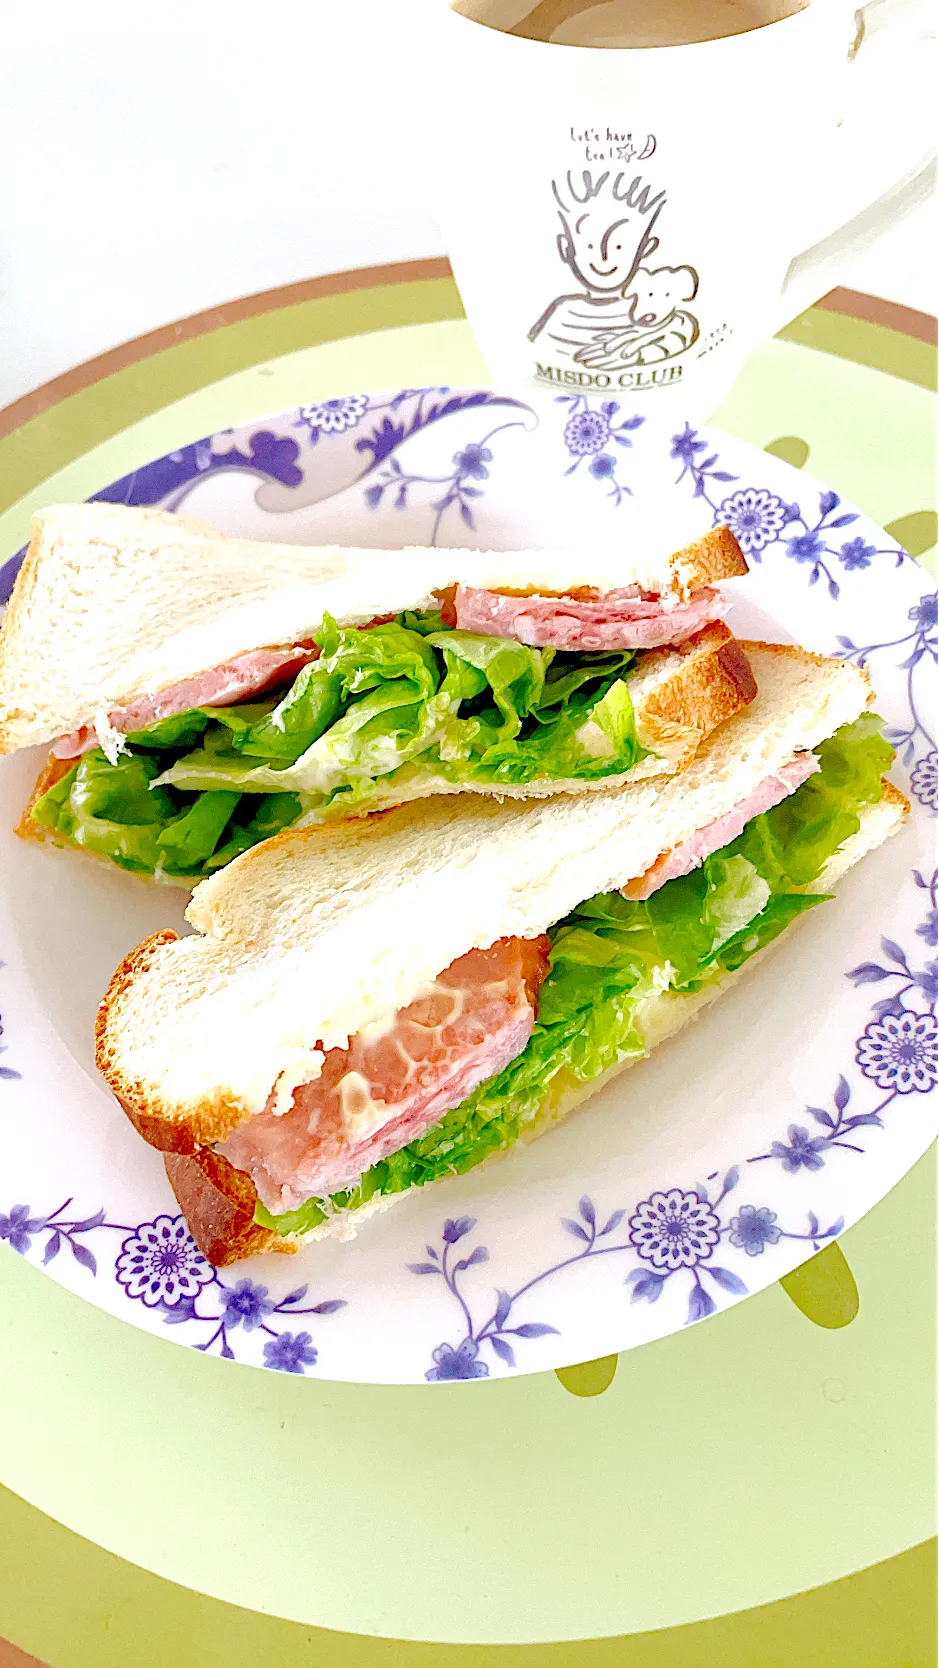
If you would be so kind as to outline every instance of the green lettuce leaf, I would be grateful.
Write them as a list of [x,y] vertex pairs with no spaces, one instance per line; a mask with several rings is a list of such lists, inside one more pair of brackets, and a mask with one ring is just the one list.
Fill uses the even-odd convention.
[[[270,712],[276,703],[270,700],[219,708],[201,707],[157,721],[149,726],[127,734],[126,741],[132,748],[168,750],[190,745],[192,741],[205,734],[213,724],[223,726],[232,735],[239,736],[248,731]],[[224,731],[218,732],[219,743],[227,745],[230,738],[225,738]]]
[[443,628],[441,612],[428,610],[369,628],[341,627],[327,615],[316,637],[321,657],[300,670],[287,692],[228,707],[199,707],[132,732],[113,767],[94,749],[31,813],[65,839],[101,852],[135,871],[196,876],[211,872],[305,814],[327,819],[370,811],[395,802],[400,789],[418,780],[521,785],[537,777],[596,779],[624,771],[642,757],[626,680],[636,660],[633,653],[578,654]]
[[704,904],[707,922],[716,929],[715,945],[719,946],[728,941],[758,916],[771,897],[771,886],[750,861],[739,855],[724,857],[718,855],[708,860],[708,894]]
[[534,1032],[522,1054],[415,1141],[371,1168],[354,1189],[325,1200],[312,1199],[292,1213],[274,1217],[259,1204],[255,1219],[280,1233],[306,1232],[337,1211],[354,1211],[377,1194],[388,1195],[471,1169],[493,1153],[511,1148],[525,1126],[542,1114],[553,1087],[595,1081],[616,1064],[645,1052],[642,1024],[644,1006],[654,994],[687,992],[738,968],[780,934],[798,916],[828,900],[795,889],[811,880],[859,825],[859,808],[881,799],[881,777],[894,755],[880,737],[880,721],[865,715],[817,749],[821,770],[787,800],[746,826],[741,836],[688,875],[669,881],[643,903],[628,900],[618,893],[600,894],[584,902],[553,929],[549,974],[541,990]]
[[343,704],[343,684],[339,672],[329,670],[321,660],[310,664],[300,671],[290,689],[277,704],[242,733],[233,735],[234,746],[242,755],[293,763],[337,720]]
[[[323,658],[300,674],[288,696],[248,731],[228,737],[215,725],[203,733],[201,747],[177,758],[159,777],[159,784],[193,792],[229,789],[245,793],[295,792],[303,796],[308,809],[327,809],[330,815],[364,812],[391,801],[401,773],[419,763],[426,772],[448,780],[522,784],[538,776],[595,778],[624,771],[642,756],[625,678],[635,662],[634,654],[562,654],[468,632],[424,630],[440,616],[401,616],[423,627],[416,631],[398,621],[367,629],[338,627],[328,616],[318,636]],[[597,731],[604,745],[599,750],[582,735],[584,722],[597,707],[602,708]],[[316,729],[306,726],[312,694],[318,698]]]
[[731,855],[739,854],[749,859],[774,889],[804,885],[815,879],[832,853],[859,830],[859,809],[880,800],[881,778],[893,760],[893,750],[881,737],[882,720],[867,712],[815,749],[821,769],[799,789],[766,814],[753,819],[728,849]]
[[831,899],[831,894],[779,893],[771,896],[763,910],[752,921],[721,945],[714,959],[717,965],[726,972],[736,971],[753,955],[773,941],[797,916]]
[[123,752],[112,766],[99,748],[87,751],[69,773],[39,800],[32,813],[35,820],[84,849],[107,856],[122,867],[138,873],[189,873],[213,850],[238,801],[238,794],[218,794],[202,796],[204,802],[182,809],[172,795],[154,785],[160,762],[145,754]]
[[615,757],[635,756],[637,751],[635,717],[631,695],[626,681],[618,680],[612,684],[603,697],[592,709],[590,716],[591,721],[598,726],[608,740],[611,752]]
[[340,628],[328,615],[317,637],[322,658],[304,669],[279,705],[244,735],[233,739],[234,749],[222,749],[208,736],[203,748],[178,760],[160,777],[160,783],[192,791],[229,786],[243,792],[295,791],[307,795],[324,795],[353,779],[386,775],[432,742],[441,717],[440,705],[434,700],[440,680],[440,666],[426,639],[394,622],[368,629]]
[[229,823],[241,796],[233,792],[202,793],[186,811],[163,826],[157,838],[157,843],[164,859],[164,867],[183,873],[196,872],[201,864],[214,853],[220,838]]
[[[264,796],[244,796],[235,815],[227,827],[228,839],[204,858],[201,873],[213,873],[225,866],[251,847],[292,826],[302,814],[302,803],[297,795],[272,793]],[[247,806],[250,815],[241,816]]]
[[519,734],[523,719],[538,706],[544,690],[546,672],[554,656],[551,649],[538,650],[508,638],[489,637],[460,630],[449,630],[430,635],[425,641],[440,650],[448,673],[455,672],[461,664],[473,669],[476,675],[468,698],[488,690],[501,722],[487,725],[489,742],[510,740]]

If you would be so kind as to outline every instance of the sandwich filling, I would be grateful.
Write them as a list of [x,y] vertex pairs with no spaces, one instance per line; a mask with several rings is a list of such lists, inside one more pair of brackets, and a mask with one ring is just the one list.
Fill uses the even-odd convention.
[[458,585],[452,605],[455,623],[460,629],[511,638],[528,645],[587,650],[646,649],[682,642],[711,622],[724,617],[731,604],[715,588],[701,588],[684,601],[677,596],[651,595],[634,586],[590,597],[515,596]]
[[708,857],[736,838],[751,819],[773,808],[819,770],[819,763],[813,753],[799,753],[774,774],[766,777],[748,797],[731,812],[700,829],[678,846],[662,854],[646,873],[625,887],[622,894],[630,899],[644,901],[670,880],[688,874]]
[[[265,693],[293,679],[302,667],[319,654],[311,641],[282,648],[260,649],[239,657],[151,696],[143,696],[128,706],[112,710],[107,716],[107,728],[113,734],[125,736],[199,707],[228,706]],[[86,725],[59,741],[53,748],[53,757],[73,760],[100,743],[94,725]]]
[[[207,876],[256,843],[300,821],[366,813],[392,801],[417,773],[453,784],[522,786],[537,779],[595,781],[624,774],[648,754],[638,737],[629,679],[643,666],[633,648],[542,647],[446,625],[453,603],[439,613],[406,614],[364,627],[340,627],[328,616],[310,644],[263,652],[208,675],[203,703],[174,711],[173,692],[146,699],[107,717],[100,747],[84,731],[58,745],[61,766],[31,809],[30,817],[62,839],[107,857],[135,873],[196,878]],[[508,605],[541,604],[599,607],[572,599],[498,598]],[[293,677],[286,691],[262,696],[258,688],[282,675]],[[251,700],[242,699],[251,676],[256,680]],[[182,686],[191,700],[202,680]],[[650,606],[641,597],[628,599],[630,608]]]
[[296,1090],[291,1105],[278,1117],[272,1105],[242,1125],[220,1150],[235,1167],[252,1175],[260,1197],[255,1219],[282,1234],[306,1233],[337,1213],[352,1213],[368,1201],[469,1170],[496,1152],[506,1150],[551,1111],[569,1090],[593,1081],[622,1061],[645,1054],[649,1004],[694,992],[734,971],[779,935],[797,916],[826,900],[804,890],[860,826],[860,810],[881,800],[883,774],[893,757],[877,718],[867,713],[806,755],[797,755],[738,807],[735,827],[722,818],[664,857],[674,861],[667,871],[657,865],[643,878],[642,897],[606,892],[589,899],[550,929],[546,940],[507,940],[459,959],[405,1010],[327,1055],[322,1077]]
[[486,950],[474,950],[456,960],[406,1008],[352,1038],[348,1048],[328,1051],[319,1077],[295,1090],[289,1111],[279,1116],[272,1104],[237,1130],[219,1150],[237,1167],[250,1173],[262,1202],[272,1211],[287,1211],[309,1199],[355,1185],[362,1173],[425,1132],[446,1112],[462,1103],[478,1085],[496,1075],[522,1052],[534,1030],[537,994],[548,971],[550,941],[545,937],[534,940],[503,939]]

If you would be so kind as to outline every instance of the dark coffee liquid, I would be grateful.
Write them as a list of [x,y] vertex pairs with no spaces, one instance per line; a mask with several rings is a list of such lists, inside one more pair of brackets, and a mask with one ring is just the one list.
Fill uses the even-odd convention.
[[727,37],[760,28],[804,9],[809,0],[601,0],[469,0],[452,0],[453,9],[489,27],[522,37],[573,46],[619,48],[679,45]]

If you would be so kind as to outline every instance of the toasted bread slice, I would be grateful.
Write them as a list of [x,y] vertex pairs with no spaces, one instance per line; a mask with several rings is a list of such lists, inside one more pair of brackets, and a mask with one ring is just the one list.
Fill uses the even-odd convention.
[[[257,1194],[251,1179],[209,1148],[187,1155],[165,1154],[165,1169],[193,1236],[208,1260],[220,1267],[261,1252],[296,1250],[309,1239],[352,1236],[369,1217],[408,1196],[404,1192],[376,1198],[352,1214],[330,1218],[306,1236],[284,1236],[255,1222]],[[662,993],[650,999],[640,1020],[648,1051],[681,1030],[742,977],[746,970],[787,943],[790,930],[735,972],[692,994]],[[805,889],[810,892],[827,892],[860,859],[900,829],[910,809],[905,797],[887,780],[881,802],[862,811],[860,830],[839,849],[817,880]],[[637,1061],[633,1056],[592,1082],[582,1083],[559,1074],[537,1117],[524,1130],[520,1139],[531,1142],[579,1109],[607,1083]],[[497,1154],[485,1162],[489,1164],[506,1155]]]

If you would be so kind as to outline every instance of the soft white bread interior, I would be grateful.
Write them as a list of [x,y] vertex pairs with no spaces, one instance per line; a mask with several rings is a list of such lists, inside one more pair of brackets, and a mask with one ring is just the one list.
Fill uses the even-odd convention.
[[632,584],[679,599],[698,586],[746,572],[746,564],[729,529],[715,529],[678,553],[632,549],[497,553],[446,549],[377,551],[267,543],[225,537],[200,523],[155,510],[97,503],[50,507],[33,517],[31,541],[15,584],[0,636],[0,753],[56,740],[140,696],[161,691],[258,648],[277,647],[310,638],[327,611],[343,624],[363,623],[377,616],[433,605],[433,594],[457,581],[486,588],[556,591],[585,586],[606,590]]
[[286,1107],[296,1084],[316,1076],[325,1050],[346,1044],[349,1036],[411,1002],[422,986],[470,948],[487,946],[503,936],[536,937],[594,893],[622,886],[648,869],[662,853],[738,805],[800,749],[810,749],[861,712],[871,696],[868,676],[853,665],[783,646],[747,645],[760,691],[752,706],[711,736],[683,776],[582,797],[498,804],[472,796],[408,806],[347,825],[288,832],[247,853],[196,889],[186,914],[197,934],[179,939],[164,933],[138,947],[117,971],[99,1012],[97,1062],[121,1101],[152,1144],[183,1151],[218,1140],[265,1105],[273,1089]]
[[[254,1221],[257,1194],[250,1179],[208,1148],[191,1155],[165,1155],[167,1173],[194,1237],[210,1261],[221,1266],[264,1251],[291,1252],[309,1241],[327,1238],[351,1239],[369,1218],[408,1197],[408,1190],[386,1196],[378,1195],[353,1212],[336,1213],[304,1235],[280,1235]],[[692,993],[661,992],[648,998],[638,1020],[648,1052],[680,1031],[759,962],[780,952],[797,926],[795,922],[774,942],[737,970]],[[900,829],[909,811],[908,801],[887,781],[881,803],[862,809],[859,832],[844,843],[816,880],[804,889],[809,892],[829,892],[850,868]],[[558,1073],[537,1115],[521,1131],[521,1141],[533,1141],[579,1109],[603,1087],[643,1057],[631,1056],[591,1082],[579,1082],[568,1073]],[[507,1154],[497,1152],[486,1163],[500,1162]]]

